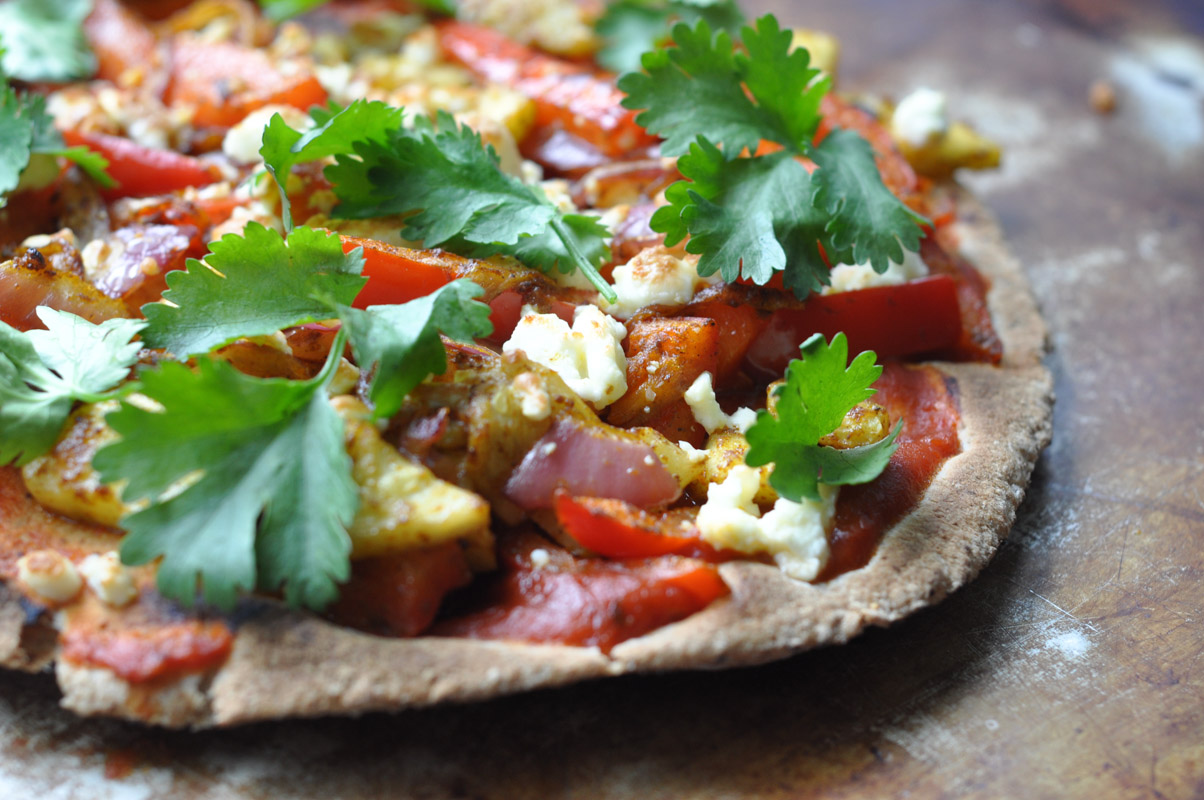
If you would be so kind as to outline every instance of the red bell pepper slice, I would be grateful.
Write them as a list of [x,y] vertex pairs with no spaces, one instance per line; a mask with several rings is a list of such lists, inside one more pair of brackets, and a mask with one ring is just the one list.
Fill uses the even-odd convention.
[[360,237],[342,236],[342,246],[345,253],[349,253],[359,246],[363,248],[364,265],[362,274],[369,279],[353,303],[356,308],[365,308],[373,305],[400,304],[430,294],[456,278],[455,257],[430,251],[418,251]]
[[536,128],[558,126],[571,135],[579,137],[595,147],[606,156],[617,157],[654,144],[658,141],[634,122],[635,113],[619,105],[625,95],[618,89],[612,76],[591,70],[585,66],[541,53],[511,40],[492,29],[455,21],[438,23],[440,45],[446,54],[486,80],[508,84],[534,101],[537,110]]
[[200,187],[216,182],[222,177],[217,167],[195,158],[171,151],[146,147],[126,138],[102,133],[67,130],[61,133],[69,146],[83,146],[104,156],[110,162],[105,171],[119,184],[115,188],[100,190],[105,199],[163,194],[189,187]]
[[279,71],[264,52],[232,42],[208,42],[180,35],[172,42],[170,79],[165,95],[167,102],[174,105],[189,104],[195,107],[193,122],[197,126],[230,127],[238,123],[252,111],[270,104],[290,105],[303,110],[326,102],[326,92],[314,75],[305,73],[285,74]]
[[554,498],[554,508],[557,520],[564,530],[576,541],[587,549],[609,558],[640,558],[680,553],[699,544],[696,532],[681,534],[669,534],[662,531],[667,526],[661,514],[652,514],[621,500],[590,497],[573,497],[567,492],[559,491]]
[[160,41],[150,27],[140,16],[117,0],[95,0],[92,11],[84,21],[83,28],[89,46],[97,58],[97,69],[96,78],[116,83],[120,77],[127,69],[138,67],[145,69],[161,68],[164,60],[160,53]]
[[872,349],[880,359],[893,358],[936,352],[952,348],[960,339],[962,327],[956,282],[948,275],[936,275],[893,286],[874,287],[828,295],[813,295],[799,308],[782,309],[773,313],[768,325],[752,343],[747,354],[747,364],[762,374],[781,375],[790,360],[798,357],[800,344],[816,332],[829,339],[842,330],[848,338],[850,355]]
[[[374,305],[400,304],[428,295],[464,274],[470,265],[468,260],[446,252],[414,250],[360,237],[342,236],[342,247],[346,254],[358,247],[363,247],[364,264],[362,274],[369,279],[353,303],[357,309]],[[513,291],[503,291],[489,301],[494,332],[488,339],[492,341],[505,341],[513,331],[521,314],[522,296]]]
[[[672,555],[643,560],[612,561],[604,559],[575,557],[534,534],[512,537],[500,546],[501,569],[498,574],[480,579],[468,590],[472,595],[468,613],[436,623],[430,633],[443,636],[559,643],[580,646],[596,646],[605,653],[621,642],[689,616],[731,592],[713,564]],[[547,555],[547,563],[538,566],[531,555],[538,548]]]
[[353,563],[351,579],[342,587],[339,599],[328,612],[339,623],[382,635],[406,637],[419,635],[432,623],[446,594],[452,590],[468,584],[473,578],[463,551],[456,541],[393,555],[358,560]]

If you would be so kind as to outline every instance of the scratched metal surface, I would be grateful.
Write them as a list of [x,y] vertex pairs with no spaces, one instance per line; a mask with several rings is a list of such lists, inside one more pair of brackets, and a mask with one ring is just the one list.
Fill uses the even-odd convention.
[[[1041,298],[1052,329],[1058,397],[1054,444],[1043,457],[1012,537],[980,578],[936,608],[849,644],[756,669],[620,679],[474,705],[352,720],[310,720],[195,734],[155,731],[116,722],[77,720],[56,708],[56,692],[46,676],[0,675],[0,796],[58,798],[358,798],[392,796],[436,798],[709,798],[825,796],[1190,798],[1204,796],[1204,320],[1204,17],[1199,1],[1041,0],[935,0],[781,3],[774,6],[788,22],[833,29],[847,44],[843,84],[901,93],[924,83],[948,90],[954,111],[1007,145],[1007,162],[999,173],[969,180],[999,215]],[[1087,106],[1088,86],[1099,78],[1113,82],[1120,102],[1114,116],[1096,115]]]

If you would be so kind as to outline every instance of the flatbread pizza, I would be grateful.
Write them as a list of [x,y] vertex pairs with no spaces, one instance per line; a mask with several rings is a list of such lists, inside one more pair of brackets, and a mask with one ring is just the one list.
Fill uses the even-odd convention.
[[[13,132],[0,246],[0,666],[54,671],[67,709],[184,728],[462,702],[619,674],[757,664],[844,640],[941,600],[984,567],[1010,528],[1037,458],[1050,437],[1051,380],[1043,365],[1046,331],[1026,282],[988,211],[950,178],[956,168],[990,165],[998,150],[947,115],[936,94],[923,91],[896,104],[835,93],[836,43],[816,32],[784,30],[772,15],[746,22],[732,4],[507,4],[150,2],[63,8],[62,28],[77,33],[59,59],[5,53],[4,129]],[[20,8],[0,29],[0,44],[28,20]]]

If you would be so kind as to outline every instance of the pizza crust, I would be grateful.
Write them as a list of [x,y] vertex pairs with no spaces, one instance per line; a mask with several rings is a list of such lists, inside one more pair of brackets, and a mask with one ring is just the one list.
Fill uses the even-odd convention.
[[[106,714],[174,727],[224,725],[292,716],[359,713],[480,699],[622,673],[760,664],[818,646],[843,643],[868,626],[888,624],[940,600],[972,578],[987,563],[1010,528],[1039,453],[1051,438],[1052,380],[1042,363],[1048,335],[1019,265],[1004,247],[998,226],[988,212],[964,190],[954,187],[959,207],[963,251],[992,282],[989,304],[1006,352],[1002,365],[937,364],[956,381],[961,408],[961,452],[944,464],[918,506],[887,534],[868,565],[819,586],[795,582],[770,565],[729,562],[720,569],[733,594],[685,620],[616,646],[608,656],[593,648],[433,638],[398,640],[377,638],[259,600],[240,621],[230,658],[216,671],[156,685],[129,685],[108,670],[58,663],[56,671],[66,707],[83,714]],[[45,633],[32,635],[17,595],[0,584],[0,665],[31,671],[42,668],[51,654]]]

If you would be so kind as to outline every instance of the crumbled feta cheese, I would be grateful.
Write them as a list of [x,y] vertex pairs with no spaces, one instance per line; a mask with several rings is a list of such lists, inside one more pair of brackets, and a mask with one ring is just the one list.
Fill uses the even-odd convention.
[[[528,419],[535,421],[546,419],[550,415],[552,406],[550,397],[539,381],[538,376],[531,372],[522,372],[512,380],[512,391],[521,398],[521,413]],[[550,443],[554,448],[554,443]]]
[[121,563],[117,551],[110,551],[103,554],[90,554],[79,564],[79,571],[92,591],[107,605],[114,607],[123,607],[133,601],[138,593],[130,573]]
[[821,499],[818,503],[805,500],[800,504],[780,497],[772,509],[762,516],[753,501],[761,484],[760,471],[741,464],[733,467],[722,483],[710,483],[707,502],[698,509],[697,522],[701,537],[717,548],[753,554],[764,553],[770,554],[785,574],[799,580],[809,581],[814,579],[826,563],[829,553],[826,531],[834,515],[838,488],[820,485]]
[[842,264],[835,266],[830,273],[831,285],[823,288],[823,294],[830,294],[880,286],[898,285],[913,279],[923,277],[929,274],[929,268],[918,253],[904,249],[904,258],[902,263],[891,261],[886,271],[880,274],[875,271],[869,263],[852,265]]
[[718,403],[714,391],[710,372],[703,372],[685,393],[684,397],[698,422],[709,434],[724,428],[734,428],[745,433],[756,420],[756,412],[750,408],[742,407],[731,415],[724,413]]
[[919,88],[900,101],[891,118],[891,128],[896,137],[917,148],[922,147],[933,139],[945,133],[949,126],[946,97],[943,93],[929,88]]
[[694,464],[700,464],[706,461],[708,452],[704,449],[700,449],[695,447],[687,441],[682,440],[677,443],[678,446],[689,461]]
[[262,145],[263,133],[274,115],[279,113],[287,124],[296,130],[304,131],[313,126],[313,119],[303,111],[294,107],[274,104],[257,109],[231,128],[226,134],[222,143],[222,152],[235,162],[247,164],[254,163],[260,160],[259,151]]
[[576,307],[572,328],[554,314],[539,314],[531,306],[526,306],[513,334],[503,347],[505,353],[524,352],[527,358],[553,370],[581,397],[601,408],[615,401],[627,391],[626,359],[621,343],[627,334],[625,327],[619,322],[603,314],[591,304]]
[[628,319],[641,309],[650,305],[680,306],[689,302],[693,297],[701,280],[697,272],[697,256],[679,258],[663,247],[646,248],[625,264],[614,268],[612,278],[617,300],[612,304],[603,300],[600,305],[608,313],[620,319]]
[[82,580],[74,564],[64,555],[52,550],[36,550],[22,556],[17,562],[18,580],[31,592],[41,598],[54,603],[63,603],[73,599],[82,587]]

